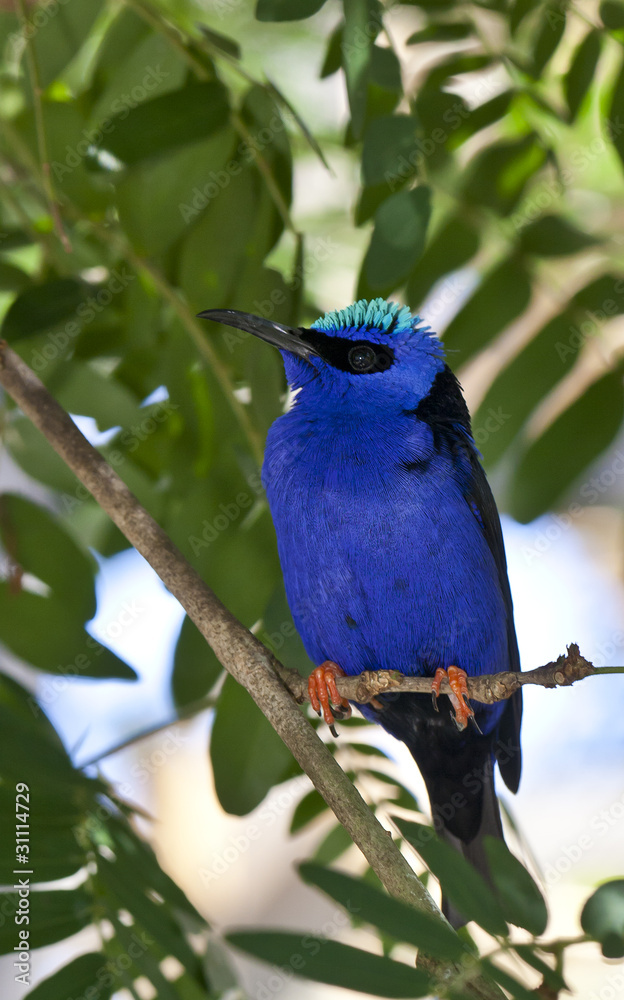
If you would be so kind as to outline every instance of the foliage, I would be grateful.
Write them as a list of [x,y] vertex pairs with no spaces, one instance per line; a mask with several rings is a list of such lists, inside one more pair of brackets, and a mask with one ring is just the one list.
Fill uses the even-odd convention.
[[[75,0],[38,4],[1,5],[3,186],[0,192],[0,311],[3,333],[66,408],[111,433],[101,451],[228,606],[290,665],[309,668],[286,607],[271,524],[258,476],[264,436],[282,407],[283,376],[279,357],[240,333],[209,334],[194,315],[206,307],[245,309],[289,324],[307,323],[322,311],[306,278],[327,252],[313,235],[305,239],[291,213],[294,163],[341,152],[362,168],[354,219],[367,241],[357,285],[358,296],[400,295],[435,326],[443,308],[452,314],[444,335],[456,368],[477,364],[487,351],[495,362],[474,419],[475,437],[496,478],[501,505],[524,521],[573,496],[589,465],[612,444],[624,414],[622,353],[608,321],[624,312],[622,243],[617,227],[624,150],[624,4],[605,2],[592,25],[573,5],[527,0],[380,3],[376,0],[258,0],[255,24],[243,0],[215,0],[213,16],[190,0]],[[0,790],[5,818],[26,771],[37,809],[31,825],[46,882],[81,873],[72,889],[39,888],[33,936],[41,946],[91,924],[101,929],[102,951],[81,957],[34,990],[32,997],[74,995],[96,982],[103,997],[145,975],[161,997],[215,997],[232,983],[212,980],[209,957],[191,950],[187,933],[206,925],[164,873],[129,820],[130,811],[103,782],[75,770],[39,707],[20,687],[5,678],[0,689]],[[126,542],[33,427],[5,400],[1,423],[3,444],[17,464],[48,492],[46,504],[5,493],[0,497],[0,635],[8,650],[41,672],[132,681],[135,672],[84,630],[95,611],[93,551],[110,557]],[[430,980],[390,955],[397,941],[482,970],[517,998],[529,995],[522,983],[416,913],[408,916],[373,885],[326,872],[347,846],[342,828],[332,830],[302,875],[343,905],[358,898],[354,919],[378,928],[385,956],[313,941],[296,973],[396,996],[425,995]],[[245,814],[295,771],[289,755],[245,693],[228,680],[220,692],[210,751],[222,805]],[[351,113],[344,135],[312,136],[289,94],[247,72],[245,58],[259,29],[296,44],[310,31],[326,38],[321,76],[343,75]],[[503,952],[513,951],[555,991],[563,988],[563,944],[543,942],[546,915],[541,894],[526,871],[491,844],[497,899],[484,884],[470,894],[471,912]],[[180,711],[219,688],[221,667],[187,620],[179,634],[171,690]],[[610,958],[622,954],[622,881],[599,888],[583,910],[583,929]],[[381,789],[373,804],[416,808],[408,792],[390,781],[374,752],[358,756],[353,778]],[[230,937],[237,946],[280,964],[302,949],[286,935],[250,933]],[[464,882],[443,846],[429,838],[420,853],[452,898]],[[293,832],[326,810],[313,791],[295,809]],[[404,49],[394,48],[394,7],[414,22]],[[528,943],[510,944],[508,921],[527,929]],[[125,969],[133,933],[149,942]],[[173,955],[185,971],[164,977],[161,962]],[[317,218],[315,232],[332,231],[329,216]],[[6,845],[2,860],[10,874],[13,863]],[[12,818],[1,841],[12,844]]]

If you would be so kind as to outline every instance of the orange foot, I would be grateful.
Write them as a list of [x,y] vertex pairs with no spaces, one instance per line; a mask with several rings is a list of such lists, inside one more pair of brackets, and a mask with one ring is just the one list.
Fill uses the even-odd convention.
[[432,697],[434,709],[438,712],[437,699],[440,693],[441,681],[447,677],[451,688],[450,700],[455,712],[453,718],[458,730],[463,731],[471,719],[474,726],[479,729],[474,716],[474,712],[468,701],[467,674],[463,669],[450,665],[447,671],[439,667],[432,682]]
[[336,715],[342,719],[350,717],[351,713],[351,707],[347,699],[342,697],[337,690],[336,678],[346,676],[343,670],[333,661],[327,660],[311,673],[308,680],[308,696],[313,709],[320,716],[322,707],[323,717],[334,737],[338,735],[334,727],[335,719],[331,706],[336,710]]

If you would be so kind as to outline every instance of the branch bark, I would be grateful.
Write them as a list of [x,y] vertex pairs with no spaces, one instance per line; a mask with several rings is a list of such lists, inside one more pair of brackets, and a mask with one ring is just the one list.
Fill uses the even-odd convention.
[[[185,610],[229,673],[248,691],[375,871],[389,894],[447,923],[431,896],[300,710],[279,675],[285,670],[270,653],[224,606],[114,471],[87,440],[33,372],[5,342],[0,340],[0,383],[103,508],[138,552],[144,557]],[[418,965],[447,985],[459,975],[468,994],[481,1000],[503,1000],[501,989],[478,974],[466,983],[466,970],[422,956]]]

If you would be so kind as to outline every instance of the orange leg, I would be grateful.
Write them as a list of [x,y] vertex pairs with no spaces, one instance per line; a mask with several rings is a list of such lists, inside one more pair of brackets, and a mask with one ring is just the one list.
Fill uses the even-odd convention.
[[335,719],[331,706],[340,711],[336,712],[340,718],[348,718],[351,714],[351,706],[346,698],[341,697],[336,687],[336,678],[346,676],[344,672],[335,662],[327,660],[311,673],[308,680],[308,694],[313,710],[320,716],[322,707],[324,721],[330,728],[332,735],[337,736],[334,725]]
[[474,716],[474,712],[468,701],[467,678],[466,672],[462,669],[451,665],[448,669],[438,668],[432,682],[432,696],[434,708],[437,712],[437,699],[440,693],[441,681],[447,677],[451,688],[450,700],[455,712],[453,717],[457,728],[461,731],[465,729],[470,719],[478,729]]

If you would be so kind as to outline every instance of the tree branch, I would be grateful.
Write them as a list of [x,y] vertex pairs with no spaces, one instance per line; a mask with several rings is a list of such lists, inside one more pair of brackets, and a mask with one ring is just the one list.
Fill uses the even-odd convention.
[[[446,922],[435,902],[394,843],[297,706],[276,671],[284,671],[269,651],[229,612],[114,471],[84,437],[65,410],[56,402],[36,375],[4,341],[0,340],[0,383],[50,443],[135,548],[145,558],[186,611],[228,672],[245,687],[368,861],[389,894]],[[418,965],[448,985],[459,975],[465,991],[479,1000],[502,1000],[503,994],[495,984],[485,980],[477,970],[472,980],[466,983],[466,971],[456,966],[421,956]]]
[[[494,674],[467,678],[469,698],[489,704],[508,698],[522,686],[530,684],[551,688],[570,685],[579,680],[592,675],[607,672],[624,672],[624,667],[596,668],[580,654],[578,645],[571,643],[566,656],[561,655],[557,660],[530,671],[522,672],[505,671]],[[356,676],[337,679],[338,692],[344,697],[361,704],[369,702],[380,694],[402,692],[431,693],[432,678],[405,675],[397,671],[380,670],[376,671],[366,671]],[[278,670],[280,676],[299,704],[308,701],[307,680],[297,672],[280,664]],[[448,679],[443,679],[439,693],[450,694],[451,690]]]

